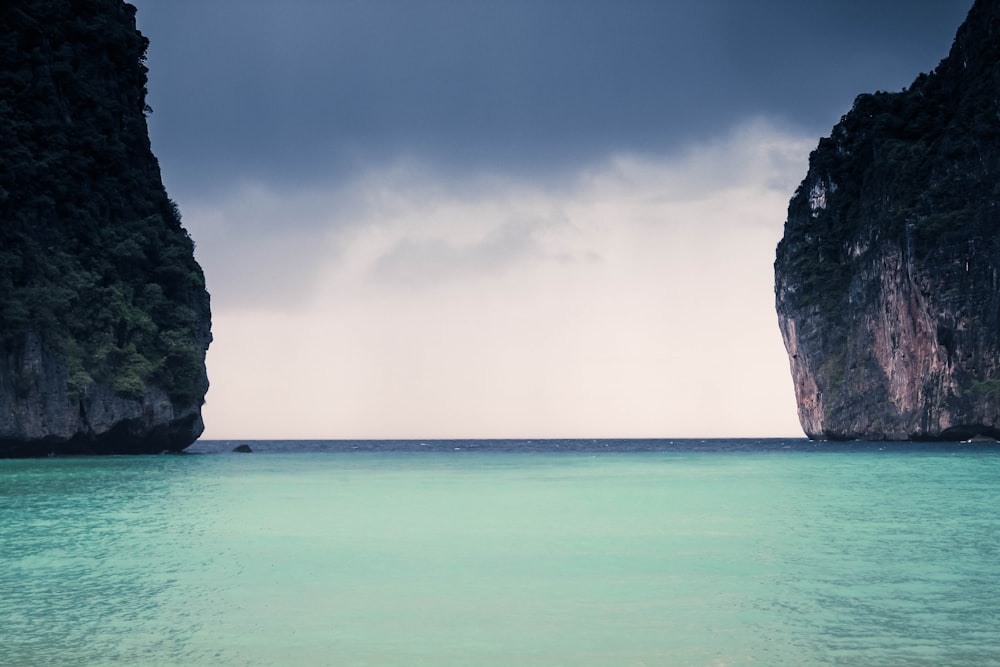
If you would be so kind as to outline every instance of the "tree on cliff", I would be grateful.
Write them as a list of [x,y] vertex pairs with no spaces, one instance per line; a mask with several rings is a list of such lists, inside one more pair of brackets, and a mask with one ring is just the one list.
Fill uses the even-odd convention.
[[[193,255],[193,243],[181,224],[179,211],[164,191],[157,162],[151,151],[146,123],[146,39],[135,27],[135,7],[118,0],[21,0],[0,5],[0,406],[14,411],[12,419],[0,418],[0,453],[18,451],[18,444],[44,439],[56,451],[58,442],[72,443],[71,451],[135,451],[159,448],[180,449],[201,432],[200,408],[208,387],[203,357],[211,339],[209,301],[202,272]],[[111,423],[96,423],[92,400],[133,402],[140,412],[150,412],[153,393],[166,395],[179,426],[134,416]],[[40,400],[42,390],[62,392],[58,407]],[[136,411],[124,404],[109,412],[131,415]],[[45,424],[75,423],[74,428],[46,429]],[[34,340],[40,345],[40,358],[31,357]],[[50,412],[71,411],[77,419]]]

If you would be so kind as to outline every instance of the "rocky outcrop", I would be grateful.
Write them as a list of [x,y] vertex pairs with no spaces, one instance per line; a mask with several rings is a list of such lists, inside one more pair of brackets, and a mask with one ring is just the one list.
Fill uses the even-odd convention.
[[71,390],[65,366],[55,355],[46,353],[37,334],[27,334],[24,347],[16,353],[8,355],[0,372],[0,457],[15,457],[77,454],[156,453],[182,450],[193,442],[204,430],[199,403],[179,403],[172,400],[163,390],[153,386],[146,388],[139,397],[122,396],[102,383],[92,383],[82,391]]
[[1000,2],[977,0],[959,31],[949,55],[930,75],[920,75],[907,91],[862,95],[810,157],[809,171],[791,200],[775,264],[775,291],[779,325],[789,357],[802,428],[810,438],[847,439],[965,439],[978,435],[1000,437]]
[[193,256],[193,243],[181,225],[179,212],[164,190],[147,131],[145,39],[136,29],[135,8],[121,0],[23,0],[0,4],[0,457],[62,454],[145,453],[183,450],[203,432],[201,409],[208,386],[204,356],[211,340],[209,301],[203,274]]

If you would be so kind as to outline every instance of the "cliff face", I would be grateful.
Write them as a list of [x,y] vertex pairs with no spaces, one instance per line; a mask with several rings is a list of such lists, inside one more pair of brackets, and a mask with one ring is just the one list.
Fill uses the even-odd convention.
[[23,0],[0,4],[0,457],[73,453],[134,453],[184,449],[202,433],[201,409],[208,386],[204,358],[211,339],[209,299],[201,269],[193,258],[193,245],[163,187],[157,162],[151,151],[146,122],[146,40],[135,28],[135,8],[121,0]]
[[784,235],[776,250],[775,285],[778,321],[789,356],[802,426],[809,438],[852,439],[963,439],[977,435],[1000,437],[1000,136],[1000,2],[977,0],[957,35],[951,52],[932,74],[919,76],[907,91],[859,96],[853,107],[811,155],[808,173],[790,201]]

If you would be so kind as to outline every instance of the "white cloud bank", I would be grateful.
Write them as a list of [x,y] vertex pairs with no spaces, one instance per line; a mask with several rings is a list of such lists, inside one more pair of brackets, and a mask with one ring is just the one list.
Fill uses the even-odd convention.
[[714,144],[694,147],[684,155],[662,157],[616,156],[552,185],[477,174],[450,184],[412,160],[369,172],[344,188],[287,193],[252,186],[232,198],[187,205],[185,215],[212,290],[215,340],[208,361],[212,385],[205,411],[208,438],[650,437],[800,436],[788,366],[774,316],[772,263],[788,200],[804,173],[811,141],[753,122]]

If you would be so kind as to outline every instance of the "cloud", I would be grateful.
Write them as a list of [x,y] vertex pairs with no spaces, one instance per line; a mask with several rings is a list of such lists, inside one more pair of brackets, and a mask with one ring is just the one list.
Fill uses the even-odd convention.
[[[344,187],[285,194],[258,188],[214,204],[195,207],[187,214],[213,294],[216,340],[208,358],[212,387],[207,408],[208,437],[535,437],[790,435],[798,434],[787,364],[775,323],[770,267],[788,199],[803,172],[811,142],[759,122],[744,125],[723,140],[693,147],[676,157],[617,155],[552,184],[484,174],[447,182],[411,161],[368,172]],[[223,231],[243,225],[262,232],[229,241]],[[298,221],[271,235],[263,223],[268,219]],[[231,262],[233,253],[247,253],[246,262]]]
[[[377,1],[373,2],[137,0],[139,26],[150,39],[150,134],[170,195],[179,202],[212,291],[216,341],[209,354],[208,437],[549,436],[798,434],[791,384],[773,315],[771,266],[788,199],[800,179],[816,136],[831,127],[859,92],[903,87],[942,58],[970,2],[885,0],[858,21],[854,3],[787,0],[635,3],[543,0],[490,3]],[[786,122],[786,129],[757,121],[718,134],[754,114]]]
[[347,2],[235,0],[136,0],[138,25],[150,39],[150,130],[171,191],[178,201],[252,178],[290,188],[336,169],[346,176],[373,160],[381,164],[403,153],[416,154],[458,171],[496,166],[522,174],[547,174],[621,150],[663,152],[709,136],[751,114],[779,115],[816,135],[829,129],[860,92],[897,89],[910,84],[919,71],[932,69],[944,55],[971,1],[879,0],[861,14],[857,3],[839,1],[727,0],[636,2],[547,0],[488,2],[374,0]]

